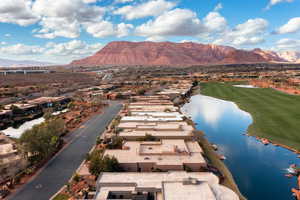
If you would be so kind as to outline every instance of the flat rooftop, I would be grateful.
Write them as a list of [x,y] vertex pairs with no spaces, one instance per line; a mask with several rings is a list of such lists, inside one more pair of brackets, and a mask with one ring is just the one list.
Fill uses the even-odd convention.
[[[107,200],[109,192],[120,192],[119,194],[126,192],[130,194],[135,194],[136,192],[145,193],[150,192],[155,193],[155,200],[239,200],[238,196],[233,191],[226,187],[219,184],[219,178],[210,172],[196,172],[172,171],[161,173],[162,172],[146,173],[103,173],[98,177],[97,186],[96,200]],[[118,199],[124,199],[123,197]],[[126,199],[132,199],[131,197]]]
[[156,116],[145,115],[143,116],[125,116],[121,118],[121,122],[178,122],[183,121],[183,117],[179,116],[160,116],[162,117]]
[[132,103],[130,103],[131,106],[138,105],[146,106],[157,105],[174,105],[173,102],[172,102],[169,100],[147,100],[143,101],[140,101]]
[[136,111],[147,112],[167,112],[165,111],[172,112],[176,112],[180,109],[179,108],[172,105],[153,105],[149,106],[139,105],[129,105],[128,108],[128,110],[132,112]]
[[131,112],[131,115],[134,116],[145,116],[160,117],[184,117],[184,115],[178,112]]
[[187,124],[187,122],[183,121],[179,122],[120,122],[118,126],[118,128],[121,128],[125,130],[128,129],[138,131],[193,131],[194,129],[192,126]]
[[145,136],[148,135],[155,136],[153,137],[164,139],[192,139],[193,135],[193,131],[175,131],[177,130],[171,131],[155,131],[147,130],[149,131],[137,130],[131,130],[127,129],[120,132],[119,131],[119,136],[124,138],[128,140],[137,139]]
[[139,101],[150,100],[169,100],[170,98],[166,95],[156,95],[154,96],[135,96],[131,97],[131,99]]
[[107,155],[116,157],[120,163],[154,163],[158,166],[171,165],[179,165],[181,166],[188,163],[206,164],[206,162],[202,155],[202,150],[197,142],[189,141],[185,142],[184,140],[177,139],[162,139],[161,141],[155,142],[132,141],[128,141],[123,144],[123,149],[111,150],[107,149],[104,154]]

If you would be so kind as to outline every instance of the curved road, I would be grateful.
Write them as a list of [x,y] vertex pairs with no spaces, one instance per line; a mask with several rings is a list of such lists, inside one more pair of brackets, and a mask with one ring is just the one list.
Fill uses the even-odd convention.
[[109,107],[105,109],[103,114],[97,115],[93,117],[89,120],[83,124],[83,128],[80,128],[69,134],[68,138],[66,138],[70,143],[62,151],[49,161],[39,174],[34,177],[32,181],[23,186],[18,192],[8,199],[15,200],[47,200],[59,190],[62,186],[66,184],[75,171],[79,166],[95,143],[96,139],[99,134],[104,132],[105,128],[111,121],[115,117],[122,107],[122,105],[117,103],[112,103]]

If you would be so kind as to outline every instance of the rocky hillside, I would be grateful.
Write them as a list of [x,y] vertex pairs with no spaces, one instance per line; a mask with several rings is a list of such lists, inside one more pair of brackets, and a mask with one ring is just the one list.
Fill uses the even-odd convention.
[[300,52],[292,51],[284,51],[286,52],[282,52],[278,53],[279,56],[289,62],[291,62],[300,63]]
[[278,62],[283,62],[286,60],[274,55],[269,55],[270,53],[259,50],[248,51],[236,49],[231,47],[207,44],[201,44],[189,42],[185,43],[159,42],[160,43],[150,42],[111,42],[94,55],[80,60],[73,61],[71,65],[91,66],[98,65],[186,65],[209,64],[224,64],[247,63]]

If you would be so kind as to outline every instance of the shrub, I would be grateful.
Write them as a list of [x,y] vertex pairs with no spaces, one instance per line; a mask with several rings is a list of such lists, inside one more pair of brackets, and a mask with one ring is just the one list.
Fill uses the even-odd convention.
[[115,137],[112,137],[110,142],[108,143],[107,148],[110,149],[121,149],[123,144],[123,138],[122,138],[118,136],[113,136]]
[[154,136],[150,135],[151,134],[146,134],[145,136],[138,139],[138,141],[159,141],[159,139]]
[[82,179],[81,178],[76,172],[75,175],[73,176],[73,180],[74,182],[78,182]]
[[101,153],[97,152],[96,151],[91,157],[89,168],[89,172],[93,175],[97,177],[102,172],[118,172],[122,171],[122,169],[119,164],[118,160],[115,157],[111,157],[107,155],[102,158],[101,157]]

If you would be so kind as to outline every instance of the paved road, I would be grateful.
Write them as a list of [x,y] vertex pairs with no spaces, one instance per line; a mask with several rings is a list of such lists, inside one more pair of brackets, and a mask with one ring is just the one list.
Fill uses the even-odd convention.
[[9,199],[14,200],[47,200],[61,188],[70,178],[75,171],[79,166],[84,159],[88,151],[92,148],[95,143],[97,136],[105,130],[105,128],[116,115],[122,107],[121,104],[112,103],[112,105],[105,110],[103,114],[94,116],[88,122],[84,123],[84,127],[77,130],[69,134],[73,135],[66,139],[70,140],[70,137],[73,137],[71,143],[55,157],[47,163],[47,164],[40,174],[39,174],[30,182],[18,191],[15,195],[10,197]]

